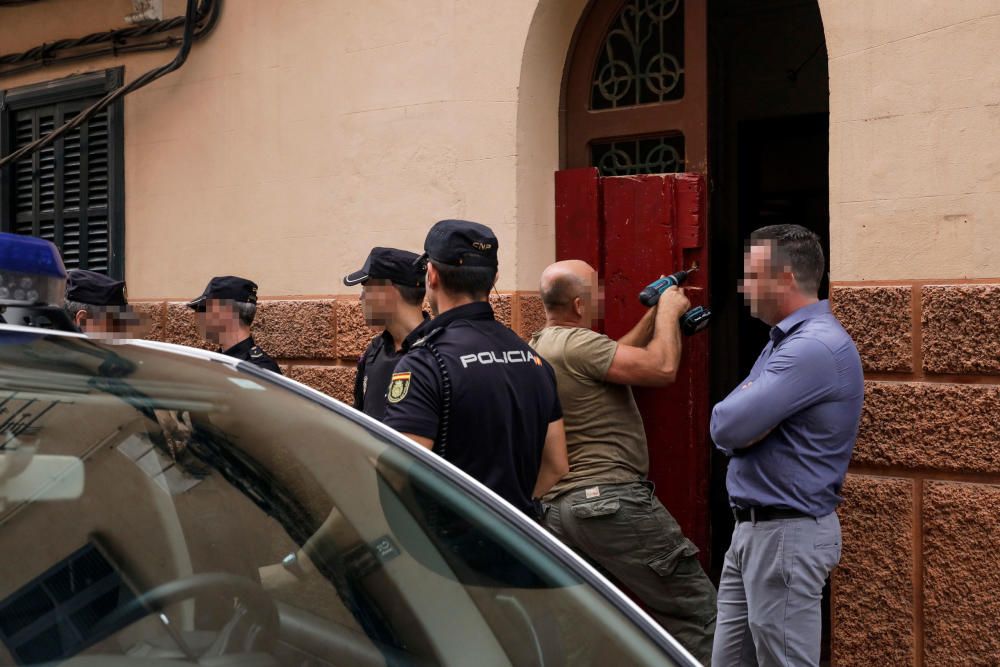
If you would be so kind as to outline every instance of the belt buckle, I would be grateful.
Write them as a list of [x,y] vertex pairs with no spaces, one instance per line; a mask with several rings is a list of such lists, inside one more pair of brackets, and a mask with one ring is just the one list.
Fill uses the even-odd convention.
[[[735,521],[739,523],[748,521],[755,525],[762,519],[758,516],[758,507],[754,506],[750,506],[745,508],[733,507],[732,511]],[[741,515],[748,516],[748,519],[741,519]]]

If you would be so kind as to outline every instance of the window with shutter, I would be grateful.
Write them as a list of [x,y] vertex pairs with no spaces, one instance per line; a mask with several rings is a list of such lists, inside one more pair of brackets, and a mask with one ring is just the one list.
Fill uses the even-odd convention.
[[[122,105],[121,100],[88,120],[85,124],[46,147],[5,168],[0,183],[0,227],[4,231],[38,236],[53,241],[60,250],[67,268],[85,268],[122,278],[124,273],[123,140]],[[82,112],[109,90],[121,84],[121,68],[0,93],[0,154],[7,154],[47,134]]]

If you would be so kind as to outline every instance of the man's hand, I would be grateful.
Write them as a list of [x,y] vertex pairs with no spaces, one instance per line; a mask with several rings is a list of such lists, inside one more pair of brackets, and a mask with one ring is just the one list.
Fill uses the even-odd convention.
[[679,365],[682,348],[679,319],[690,306],[690,302],[682,289],[674,286],[664,291],[655,307],[651,309],[641,323],[652,313],[653,325],[652,335],[648,343],[642,347],[626,345],[620,341],[613,360],[604,379],[608,382],[638,386],[662,387],[674,383]]
[[660,309],[666,309],[676,314],[678,320],[692,306],[683,289],[676,286],[672,286],[663,292],[656,307]]
[[165,440],[171,453],[175,460],[186,449],[194,431],[189,412],[172,410],[155,410],[154,413],[159,423]]

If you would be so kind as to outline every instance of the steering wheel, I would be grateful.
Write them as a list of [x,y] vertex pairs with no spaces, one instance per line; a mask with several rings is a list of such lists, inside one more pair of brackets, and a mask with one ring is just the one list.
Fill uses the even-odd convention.
[[268,652],[278,635],[279,619],[277,607],[272,598],[256,583],[244,577],[226,573],[205,573],[169,582],[143,593],[104,619],[100,625],[113,632],[151,613],[159,613],[167,606],[206,594],[216,594],[230,596],[236,599],[233,615],[226,623],[209,649],[199,656],[189,649],[177,631],[168,624],[164,625],[177,644],[191,659],[233,653]]

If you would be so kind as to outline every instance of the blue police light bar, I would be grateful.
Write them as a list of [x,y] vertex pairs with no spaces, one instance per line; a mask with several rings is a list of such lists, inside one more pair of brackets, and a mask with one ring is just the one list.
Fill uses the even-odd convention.
[[67,274],[58,250],[52,242],[34,237],[0,232],[0,306],[61,306],[63,301]]

